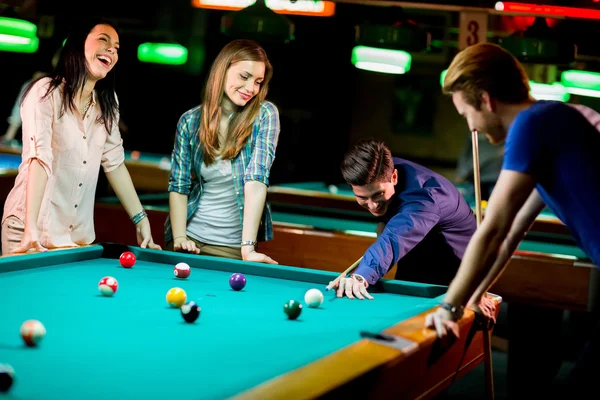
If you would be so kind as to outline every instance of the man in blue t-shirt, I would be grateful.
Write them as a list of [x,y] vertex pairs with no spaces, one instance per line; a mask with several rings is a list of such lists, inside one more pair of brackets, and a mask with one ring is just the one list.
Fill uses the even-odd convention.
[[[519,243],[541,210],[547,205],[569,228],[578,244],[596,265],[600,265],[600,153],[600,133],[597,128],[600,115],[588,108],[555,102],[538,102],[530,96],[529,80],[523,68],[509,52],[494,44],[480,44],[469,47],[458,54],[450,65],[444,80],[444,92],[450,94],[457,110],[466,120],[470,130],[485,133],[491,143],[505,143],[503,168],[488,203],[485,218],[469,244],[458,272],[450,287],[440,308],[426,317],[426,325],[437,330],[439,337],[450,333],[457,334],[456,321],[461,317],[464,306],[475,304],[500,274]],[[593,384],[596,374],[600,372],[600,348],[592,341],[575,369],[572,378],[577,387]]]
[[378,238],[367,250],[351,277],[340,279],[335,286],[339,298],[345,295],[349,298],[372,299],[366,288],[377,283],[393,265],[398,264],[395,278],[414,282],[447,285],[455,275],[468,243],[476,228],[476,221],[472,211],[457,188],[444,177],[418,164],[398,158],[393,158],[389,149],[380,140],[362,140],[346,153],[340,169],[345,180],[352,188],[358,203],[372,213],[379,221],[377,230]]

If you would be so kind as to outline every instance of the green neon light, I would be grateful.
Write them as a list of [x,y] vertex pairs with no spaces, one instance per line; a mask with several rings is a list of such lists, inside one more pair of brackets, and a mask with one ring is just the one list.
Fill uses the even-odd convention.
[[587,97],[600,98],[600,73],[578,70],[569,70],[563,72],[561,76],[561,82],[569,93]]
[[28,38],[32,38],[36,37],[37,31],[37,26],[30,22],[24,20],[4,17],[0,17],[0,34],[15,36],[19,36]]
[[186,63],[188,54],[188,49],[178,44],[156,43],[143,43],[138,48],[138,60],[142,62],[175,65],[181,65]]
[[537,100],[551,100],[565,102],[569,101],[570,95],[562,84],[555,82],[551,84],[544,84],[531,81],[529,82],[531,90],[530,93]]
[[370,71],[394,74],[404,74],[410,70],[412,57],[409,53],[401,50],[393,50],[362,46],[357,46],[353,48],[351,61],[356,68]]
[[446,70],[443,70],[440,75],[440,86],[443,87],[444,85],[444,80],[447,72],[447,68]]
[[39,44],[39,39],[36,37],[32,38],[28,38],[20,36],[9,35],[5,34],[0,34],[0,51],[12,52],[29,53],[34,53],[38,50]]

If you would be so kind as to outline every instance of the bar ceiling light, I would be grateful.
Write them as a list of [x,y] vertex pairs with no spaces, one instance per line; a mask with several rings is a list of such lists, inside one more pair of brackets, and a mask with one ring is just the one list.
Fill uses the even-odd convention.
[[546,16],[578,18],[587,19],[600,19],[600,10],[580,8],[557,6],[531,4],[512,2],[497,2],[495,5],[495,10],[508,13],[546,15]]
[[355,46],[352,51],[352,63],[356,68],[369,71],[393,74],[404,74],[410,70],[412,57],[410,53],[400,50],[394,50],[377,48],[365,46]]
[[600,97],[600,73],[577,70],[567,70],[562,73],[561,78],[561,82],[569,93],[584,96],[598,98]]
[[28,21],[12,18],[0,17],[0,34],[30,38],[35,38],[37,33],[37,29],[36,25]]
[[4,34],[0,34],[0,51],[14,52],[27,53],[34,53],[38,50],[39,44],[39,39],[36,37],[32,38],[28,38],[20,36],[8,35]]
[[[335,15],[335,3],[332,1],[318,0],[299,0],[293,3],[289,0],[266,0],[267,7],[279,14],[330,17]],[[243,9],[254,4],[257,0],[192,0],[192,6],[196,8],[236,11]]]
[[181,65],[186,63],[188,54],[187,48],[178,44],[166,43],[144,43],[139,45],[138,50],[138,60],[142,62],[175,65]]
[[37,29],[36,25],[28,21],[12,18],[0,17],[0,51],[30,53],[34,53],[38,50],[39,44],[39,39],[36,37]]
[[551,84],[546,84],[530,81],[531,94],[534,99],[539,100],[549,100],[565,102],[569,101],[570,95],[562,84],[555,82]]

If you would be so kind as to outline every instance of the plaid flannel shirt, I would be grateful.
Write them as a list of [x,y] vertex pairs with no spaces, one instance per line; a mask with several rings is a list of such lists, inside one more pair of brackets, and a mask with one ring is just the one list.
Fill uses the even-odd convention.
[[[245,146],[236,157],[232,159],[233,181],[237,196],[238,207],[241,221],[243,221],[244,197],[244,183],[250,181],[259,181],[268,186],[269,182],[270,169],[274,160],[280,129],[279,115],[276,106],[265,100],[261,105],[260,112]],[[197,209],[203,192],[201,177],[201,167],[203,163],[203,154],[199,134],[199,130],[201,122],[201,106],[197,106],[183,114],[178,123],[174,149],[171,156],[171,171],[169,182],[168,191],[188,195],[187,212],[187,222],[193,216]],[[272,216],[269,204],[265,201],[265,206],[258,232],[257,241],[267,241],[273,238]],[[165,221],[165,238],[166,244],[173,239],[170,217]]]

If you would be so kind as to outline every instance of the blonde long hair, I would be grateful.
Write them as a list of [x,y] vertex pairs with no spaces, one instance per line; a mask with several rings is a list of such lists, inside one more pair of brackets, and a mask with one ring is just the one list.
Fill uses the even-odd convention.
[[202,114],[199,132],[205,162],[208,166],[213,162],[219,153],[219,140],[218,133],[222,109],[221,105],[226,74],[232,64],[242,61],[264,62],[265,66],[265,74],[258,93],[239,112],[235,113],[229,124],[227,139],[221,152],[222,159],[232,159],[241,151],[252,131],[254,123],[259,114],[262,101],[266,98],[268,88],[272,75],[272,67],[264,50],[258,43],[250,40],[234,40],[225,46],[217,56],[211,67],[204,91],[202,107]]

